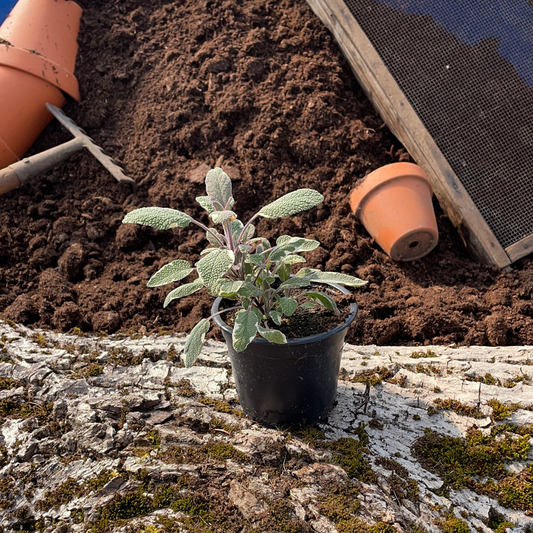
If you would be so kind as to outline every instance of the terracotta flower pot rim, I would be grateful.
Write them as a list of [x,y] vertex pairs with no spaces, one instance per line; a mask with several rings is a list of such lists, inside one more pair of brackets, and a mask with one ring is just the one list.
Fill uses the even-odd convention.
[[5,66],[22,71],[43,79],[66,93],[80,103],[81,99],[78,82],[75,76],[65,68],[40,54],[8,44],[0,44],[0,66]]
[[370,194],[383,185],[391,181],[401,179],[405,177],[413,178],[417,178],[424,182],[431,188],[430,182],[425,173],[418,165],[407,162],[399,162],[386,165],[379,168],[368,174],[356,188],[351,192],[350,202],[353,213],[358,217],[362,206]]

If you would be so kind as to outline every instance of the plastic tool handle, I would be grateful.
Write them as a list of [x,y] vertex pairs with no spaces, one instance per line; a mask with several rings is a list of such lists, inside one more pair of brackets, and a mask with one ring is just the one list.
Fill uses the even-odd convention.
[[0,170],[0,196],[20,186],[21,182],[16,173],[10,166]]

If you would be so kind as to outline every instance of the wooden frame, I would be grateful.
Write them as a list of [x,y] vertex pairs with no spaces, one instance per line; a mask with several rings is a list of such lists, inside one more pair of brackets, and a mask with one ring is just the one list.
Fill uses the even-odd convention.
[[431,136],[412,107],[366,35],[353,16],[343,0],[306,0],[311,8],[333,34],[340,46],[361,86],[394,135],[399,139],[415,160],[427,173],[432,183],[435,195],[458,231],[466,245],[476,258],[483,262],[505,268],[514,261],[533,251],[533,236],[528,237],[504,250]]

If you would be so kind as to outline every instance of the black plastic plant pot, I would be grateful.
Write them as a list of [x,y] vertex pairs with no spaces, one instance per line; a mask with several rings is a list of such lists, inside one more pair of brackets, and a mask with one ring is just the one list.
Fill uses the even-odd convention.
[[[342,351],[347,329],[356,317],[358,309],[356,303],[351,303],[349,314],[344,323],[327,332],[303,338],[288,340],[287,345],[273,344],[261,338],[255,338],[243,352],[236,352],[232,345],[232,330],[218,314],[213,320],[221,329],[228,348],[238,395],[240,403],[246,416],[266,426],[273,427],[285,427],[293,425],[313,425],[326,418],[335,401]],[[212,307],[213,314],[218,312],[223,298],[217,298]],[[344,294],[350,294],[343,286],[333,286]]]

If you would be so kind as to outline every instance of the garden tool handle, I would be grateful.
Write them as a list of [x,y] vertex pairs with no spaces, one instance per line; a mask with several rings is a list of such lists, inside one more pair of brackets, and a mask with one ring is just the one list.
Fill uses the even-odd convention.
[[0,171],[0,196],[20,186],[21,183],[16,173],[12,168],[8,166]]
[[0,171],[0,195],[8,192],[26,183],[36,176],[52,168],[72,154],[83,148],[83,141],[77,138],[45,151],[23,159],[1,170]]

